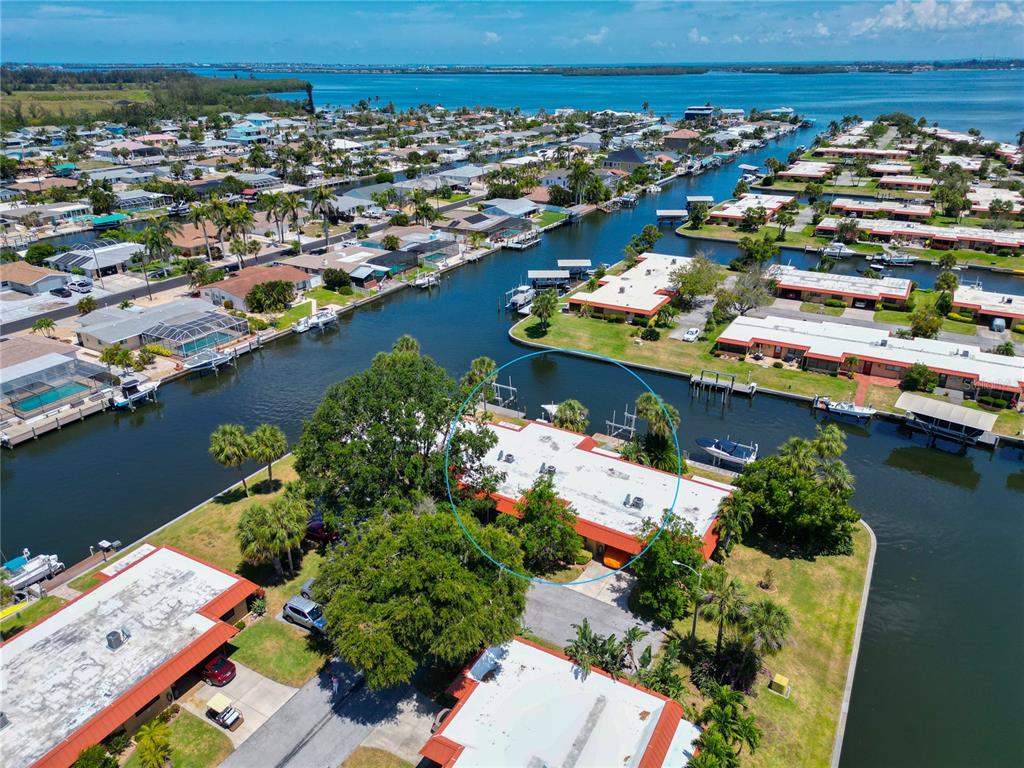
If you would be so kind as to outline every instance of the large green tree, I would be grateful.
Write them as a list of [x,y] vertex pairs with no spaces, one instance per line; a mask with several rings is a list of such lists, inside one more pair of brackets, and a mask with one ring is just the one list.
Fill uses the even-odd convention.
[[[542,574],[549,573],[562,564],[571,560],[582,546],[583,540],[575,531],[576,516],[572,509],[556,495],[551,477],[545,473],[536,480],[517,505],[518,521],[507,525],[516,529],[524,554],[524,563],[532,572]],[[514,520],[510,517],[504,520]]]
[[677,295],[680,306],[687,310],[692,307],[696,298],[712,294],[724,278],[721,267],[716,263],[712,261],[703,253],[697,253],[689,263],[673,271],[670,275],[670,282]]
[[552,422],[556,427],[576,432],[585,432],[589,423],[589,411],[579,400],[569,399],[558,404]]
[[[319,497],[326,511],[355,523],[374,508],[417,494],[445,498],[445,444],[437,436],[447,434],[461,402],[459,385],[432,359],[418,353],[396,351],[376,355],[369,368],[330,387],[316,412],[307,422],[295,450],[297,470],[315,496]],[[495,441],[494,434],[462,419],[451,439],[450,462],[452,476],[481,491],[494,487],[492,474],[482,465],[482,457]]]
[[659,525],[653,521],[647,521],[644,531],[645,544],[650,544],[642,556],[633,563],[632,569],[636,579],[633,596],[637,608],[641,614],[666,625],[686,616],[690,605],[694,602],[700,571],[704,564],[701,539],[695,536],[691,527],[684,525],[676,518],[666,525],[664,530],[658,536]]
[[[344,545],[331,550],[321,568],[315,589],[316,598],[325,606],[327,633],[340,656],[365,676],[369,687],[379,689],[407,681],[422,663],[436,661],[458,665],[479,648],[507,641],[519,630],[519,618],[525,606],[526,581],[497,568],[471,544],[450,511],[414,515],[406,511],[376,518],[363,525]],[[467,513],[462,521],[485,552],[511,570],[521,571],[523,564],[520,548],[511,534],[495,526],[482,527]]]

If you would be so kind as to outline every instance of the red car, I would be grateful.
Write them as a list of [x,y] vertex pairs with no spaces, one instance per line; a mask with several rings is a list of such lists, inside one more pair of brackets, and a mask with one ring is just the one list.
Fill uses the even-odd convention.
[[202,676],[204,680],[211,685],[219,687],[225,685],[235,678],[236,674],[236,668],[234,664],[223,655],[219,654],[212,658],[204,665]]
[[306,538],[318,544],[326,544],[336,542],[339,537],[337,533],[328,529],[324,522],[320,521],[312,521],[307,525],[306,534]]

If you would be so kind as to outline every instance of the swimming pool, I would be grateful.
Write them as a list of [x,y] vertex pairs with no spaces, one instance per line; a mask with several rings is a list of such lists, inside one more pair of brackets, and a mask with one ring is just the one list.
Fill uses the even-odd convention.
[[13,406],[17,411],[28,412],[37,410],[91,388],[89,386],[75,381],[69,381],[58,386],[14,402]]
[[183,343],[179,347],[181,356],[185,357],[190,356],[204,350],[232,340],[235,336],[231,334],[222,332],[213,332],[199,339]]

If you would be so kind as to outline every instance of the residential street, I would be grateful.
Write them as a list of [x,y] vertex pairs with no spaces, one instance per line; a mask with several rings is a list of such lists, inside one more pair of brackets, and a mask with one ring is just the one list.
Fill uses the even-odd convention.
[[654,644],[655,652],[664,639],[664,633],[634,616],[628,610],[581,593],[577,589],[560,586],[533,584],[529,589],[523,623],[528,631],[548,641],[564,645],[576,636],[572,626],[587,617],[594,632],[603,635],[614,633],[620,637],[631,627],[638,624],[650,633],[637,645],[636,652],[638,656],[649,645]]
[[[352,668],[340,661],[333,661],[329,668],[341,679],[338,698],[332,703],[330,672],[325,670],[306,684],[261,727],[221,764],[226,768],[251,768],[256,765],[265,768],[337,768],[356,747],[378,726],[398,714],[400,701],[413,695],[413,686],[405,685],[379,692],[370,691]],[[422,735],[425,742],[429,733]]]

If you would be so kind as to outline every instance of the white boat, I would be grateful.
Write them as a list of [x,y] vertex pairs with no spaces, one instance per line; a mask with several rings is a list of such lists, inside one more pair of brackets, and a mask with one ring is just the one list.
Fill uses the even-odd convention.
[[821,249],[821,255],[833,259],[842,259],[858,255],[858,252],[847,245],[839,241],[833,241]]
[[336,321],[338,316],[332,309],[321,309],[309,317],[309,327],[321,330],[326,326]]
[[114,408],[132,408],[136,402],[147,399],[155,399],[155,394],[161,382],[151,380],[139,374],[125,376],[121,379],[120,390],[113,398]]
[[10,577],[5,580],[12,590],[18,591],[49,578],[65,570],[65,564],[55,555],[39,555],[32,557],[29,549],[24,549],[22,556],[3,564],[4,569],[10,573]]
[[428,273],[424,274],[421,274],[412,281],[412,286],[423,289],[428,289],[439,285],[440,282],[438,276],[434,273]]
[[182,216],[187,215],[190,209],[190,204],[184,201],[179,201],[167,207],[167,214],[170,216]]
[[536,295],[536,291],[532,286],[526,285],[521,285],[506,294],[506,309],[517,309],[530,304]]
[[711,455],[720,460],[742,465],[746,465],[756,460],[758,452],[758,444],[747,445],[731,441],[728,437],[724,440],[713,438],[700,437],[696,441],[698,445]]
[[866,420],[870,419],[877,413],[876,409],[866,406],[858,405],[851,401],[847,401],[833,402],[829,397],[816,397],[814,403],[815,407],[822,409],[833,415],[850,417],[859,420]]
[[662,191],[662,187],[657,184],[651,184],[646,187],[646,192],[649,194],[658,194]]
[[208,349],[200,352],[184,360],[183,365],[186,369],[191,371],[212,370],[229,361],[232,357],[225,352],[214,349]]
[[302,317],[292,324],[291,327],[292,331],[299,334],[304,333],[310,329],[310,318],[308,317]]

